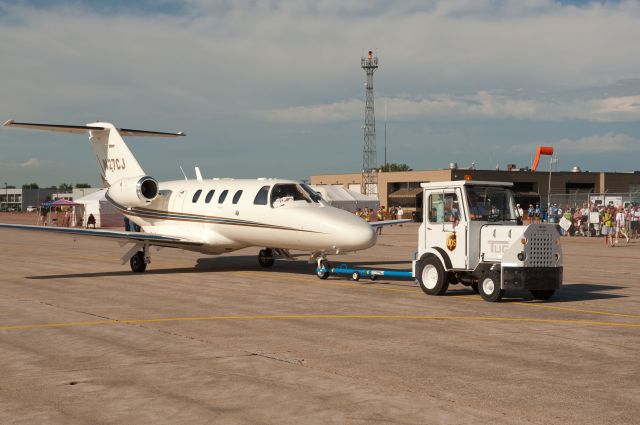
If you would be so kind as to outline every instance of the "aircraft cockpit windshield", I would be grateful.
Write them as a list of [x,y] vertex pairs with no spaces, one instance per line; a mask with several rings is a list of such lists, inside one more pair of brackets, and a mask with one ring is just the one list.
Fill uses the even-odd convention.
[[271,192],[270,203],[272,207],[278,207],[286,204],[289,202],[300,201],[304,201],[308,203],[313,203],[308,193],[297,184],[275,184]]
[[301,184],[301,186],[308,194],[313,201],[317,203],[321,200],[322,200],[322,196],[317,192],[312,189],[309,185],[305,184]]

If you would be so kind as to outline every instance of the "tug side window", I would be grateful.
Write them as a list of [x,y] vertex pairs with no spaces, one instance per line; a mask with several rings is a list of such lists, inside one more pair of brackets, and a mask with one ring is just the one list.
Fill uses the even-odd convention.
[[460,219],[460,208],[457,195],[454,193],[439,193],[430,195],[428,208],[429,218],[429,222],[434,223],[441,223],[450,222],[457,223]]

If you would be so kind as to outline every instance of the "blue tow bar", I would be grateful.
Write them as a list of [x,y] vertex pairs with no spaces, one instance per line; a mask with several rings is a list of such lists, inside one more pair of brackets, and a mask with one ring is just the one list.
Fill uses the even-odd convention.
[[323,267],[321,268],[317,268],[317,273],[326,273],[340,275],[352,275],[353,280],[357,280],[362,277],[371,278],[369,279],[374,280],[381,276],[407,278],[413,278],[413,274],[411,271],[389,270],[360,269],[356,268],[349,268],[346,264],[342,264],[338,267],[336,267],[327,269]]

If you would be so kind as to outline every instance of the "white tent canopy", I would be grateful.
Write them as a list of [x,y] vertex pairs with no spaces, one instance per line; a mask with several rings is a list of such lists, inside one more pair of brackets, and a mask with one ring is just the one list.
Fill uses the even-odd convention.
[[90,214],[93,214],[96,220],[96,227],[122,227],[124,224],[124,216],[111,204],[105,199],[106,189],[102,189],[84,197],[73,200],[76,203],[84,205],[82,219],[83,224],[85,227]]
[[357,208],[366,208],[377,210],[379,207],[379,201],[376,195],[364,195],[358,192],[352,191],[347,189],[342,186],[320,185],[315,185],[310,187],[320,194],[326,202],[335,207],[352,212],[356,211]]

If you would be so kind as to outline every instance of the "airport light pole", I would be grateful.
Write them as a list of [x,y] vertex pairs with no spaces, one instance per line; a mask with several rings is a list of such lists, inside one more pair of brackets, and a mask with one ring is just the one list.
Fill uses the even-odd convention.
[[551,204],[550,200],[551,194],[551,184],[552,166],[555,162],[557,165],[557,157],[555,160],[553,154],[550,158],[549,174],[548,183],[548,199],[547,214],[547,218],[548,222],[549,222],[551,210]]
[[8,212],[8,186],[7,182],[4,182],[5,186],[5,208]]

